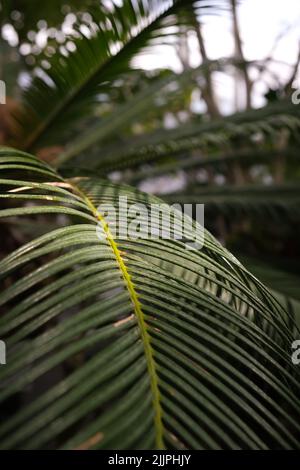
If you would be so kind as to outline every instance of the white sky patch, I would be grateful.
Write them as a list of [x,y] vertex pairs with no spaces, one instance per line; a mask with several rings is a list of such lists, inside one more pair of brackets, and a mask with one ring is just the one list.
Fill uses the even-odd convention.
[[[300,22],[300,2],[297,0],[286,0],[283,2],[279,0],[249,0],[243,2],[239,9],[239,17],[244,45],[244,51],[246,56],[249,60],[254,59],[261,59],[268,55],[273,46],[275,40],[279,34],[286,32],[285,36],[280,42],[277,49],[274,54],[276,59],[294,63],[297,54],[298,44],[300,37],[300,32],[299,28]],[[287,42],[290,47],[287,48]]]
[[[255,84],[253,92],[253,103],[257,108],[265,103],[264,95],[269,87],[275,88],[284,83],[289,78],[292,68],[296,61],[300,42],[300,0],[287,0],[283,2],[279,0],[243,0],[238,7],[238,17],[244,53],[246,60],[265,60],[271,53],[274,61],[269,67],[271,73],[265,73],[262,80]],[[216,59],[233,56],[234,44],[233,40],[231,14],[227,12],[220,15],[204,16],[202,20],[202,29],[209,59]],[[177,72],[182,71],[182,66],[174,48],[162,45],[158,47],[154,51],[143,54],[135,60],[134,65],[149,70],[154,68],[165,67],[170,68]],[[221,110],[227,115],[234,111],[234,97],[236,84],[233,78],[228,74],[215,73],[213,78],[217,97],[220,101]],[[197,67],[201,61],[198,43],[195,35],[191,33],[188,39],[190,50],[189,62],[192,67]],[[300,87],[300,73],[298,69],[297,83]],[[193,103],[192,109],[199,109],[197,103]]]

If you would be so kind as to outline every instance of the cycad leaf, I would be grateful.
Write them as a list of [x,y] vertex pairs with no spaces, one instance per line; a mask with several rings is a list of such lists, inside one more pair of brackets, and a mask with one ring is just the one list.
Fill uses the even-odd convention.
[[284,307],[295,318],[295,322],[300,328],[300,305],[299,282],[299,277],[297,273],[289,272],[286,268],[290,265],[290,260],[286,259],[284,264],[285,268],[276,266],[268,260],[261,261],[252,256],[241,254],[239,257],[251,272],[265,283],[272,291],[278,300]]
[[[188,250],[183,242],[177,239],[113,237],[113,227],[97,207],[105,203],[117,206],[120,196],[126,196],[129,204],[144,204],[146,208],[159,200],[130,188],[94,179],[64,180],[51,169],[30,155],[3,148],[0,162],[2,198],[7,204],[0,213],[1,220],[22,215],[51,219],[62,225],[20,247],[0,262],[0,274],[3,285],[0,301],[3,310],[0,320],[0,336],[7,344],[7,364],[0,368],[0,408],[2,413],[13,403],[13,413],[1,422],[0,432],[2,448],[187,448],[299,448],[299,370],[291,364],[290,349],[295,325],[264,286],[257,280],[206,231],[202,250]],[[127,226],[121,209],[117,213],[119,226]],[[99,239],[96,229],[98,222],[107,236]],[[163,215],[176,214],[166,206]],[[157,227],[166,230],[163,217]],[[201,228],[195,223],[194,228],[200,237]]]
[[[102,1],[99,8],[95,8],[90,11],[93,20],[89,26],[85,25],[85,31],[79,25],[76,32],[77,36],[72,38],[77,50],[66,57],[58,54],[49,60],[50,68],[34,78],[33,82],[25,93],[23,101],[23,109],[16,118],[16,139],[26,149],[47,144],[58,143],[58,130],[61,134],[66,127],[66,122],[78,123],[96,101],[97,97],[106,87],[108,80],[111,84],[115,78],[119,79],[121,73],[128,70],[128,64],[135,54],[143,49],[153,39],[159,34],[165,19],[169,19],[168,26],[172,25],[175,20],[174,14],[177,8],[185,7],[186,2],[182,0],[169,0],[159,1],[155,0],[137,1],[126,0],[120,5],[111,1],[111,8],[107,7]],[[60,144],[65,142],[61,137]]]

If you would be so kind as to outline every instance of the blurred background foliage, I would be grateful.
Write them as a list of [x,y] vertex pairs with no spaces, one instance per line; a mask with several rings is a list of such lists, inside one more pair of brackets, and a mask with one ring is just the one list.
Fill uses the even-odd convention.
[[[268,55],[262,60],[246,60],[244,52],[243,31],[239,22],[240,3],[235,0],[159,1],[144,2],[84,0],[41,2],[37,0],[2,0],[0,4],[1,14],[0,77],[7,85],[7,103],[0,108],[0,142],[27,150],[56,165],[65,176],[88,175],[95,174],[115,181],[128,183],[148,192],[158,194],[168,202],[205,203],[205,225],[220,241],[242,260],[249,269],[269,286],[286,306],[299,312],[300,202],[299,177],[300,106],[292,103],[291,96],[297,87],[299,51],[293,64],[277,63],[273,53],[294,25],[285,25],[276,37]],[[210,57],[205,23],[213,17],[227,24],[232,44],[232,53],[227,56]],[[27,231],[38,230],[38,224],[31,226],[29,221],[21,227],[17,223],[3,229],[2,233],[10,231],[9,244],[23,244]],[[230,95],[225,104],[220,90],[224,84],[229,83]],[[176,57],[173,68],[169,63],[169,56]],[[222,42],[222,37],[215,29],[216,41]],[[11,249],[2,243],[1,250]],[[167,66],[160,65],[164,58]],[[253,21],[253,36],[256,27]]]

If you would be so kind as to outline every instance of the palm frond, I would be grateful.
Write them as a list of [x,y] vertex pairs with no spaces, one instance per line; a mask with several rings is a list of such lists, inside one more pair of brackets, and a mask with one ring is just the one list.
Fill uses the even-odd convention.
[[294,106],[283,102],[275,105],[269,105],[257,110],[236,113],[219,120],[186,124],[171,130],[162,129],[155,132],[124,140],[118,136],[112,144],[104,145],[101,151],[101,159],[96,158],[98,150],[97,146],[77,157],[75,161],[75,168],[85,167],[94,168],[100,171],[104,175],[113,170],[129,168],[135,168],[146,163],[164,163],[165,159],[173,159],[178,170],[184,166],[189,154],[193,150],[199,150],[209,157],[221,149],[227,153],[237,153],[238,144],[243,138],[243,152],[255,148],[255,141],[257,137],[267,141],[266,150],[270,150],[271,143],[278,137],[278,131],[287,130],[293,138],[298,142],[300,125],[299,116],[299,110]]
[[299,207],[300,197],[299,184],[286,184],[278,185],[275,184],[271,185],[260,185],[238,186],[221,185],[219,186],[190,186],[182,192],[164,195],[162,198],[171,204],[177,203],[186,204],[205,204],[206,211],[217,213],[219,212],[230,217],[245,214],[252,217],[269,218],[282,222],[286,217],[291,221],[298,221],[300,216]]
[[[273,294],[281,304],[286,311],[294,318],[294,321],[298,328],[300,327],[300,306],[299,283],[299,277],[297,274],[289,272],[285,269],[279,268],[272,263],[267,263],[266,260],[262,261],[253,256],[243,254],[238,256],[247,267],[247,269],[264,282],[271,290]],[[285,264],[289,264],[287,259]]]
[[117,132],[125,126],[128,126],[133,120],[142,115],[150,108],[151,110],[155,106],[158,96],[158,92],[160,92],[159,97],[165,96],[165,101],[167,101],[168,95],[172,96],[170,84],[177,87],[182,87],[189,81],[194,74],[194,70],[188,70],[178,75],[170,73],[168,77],[164,77],[157,80],[151,85],[146,87],[124,103],[118,106],[106,117],[98,121],[90,128],[83,132],[73,141],[67,144],[65,148],[55,161],[55,165],[60,166],[79,154],[86,151],[97,144],[97,148],[101,142]]
[[[279,157],[283,155],[287,158],[289,166],[297,167],[299,163],[299,153],[296,147],[289,147],[283,150],[269,149],[262,149],[258,146],[249,149],[215,153],[207,156],[200,155],[190,156],[185,156],[181,155],[182,159],[173,157],[172,162],[164,163],[136,171],[132,174],[127,175],[126,182],[134,185],[144,180],[170,174],[182,170],[190,170],[213,169],[221,172],[226,175],[231,172],[235,163],[239,164],[241,168],[248,168],[256,164],[272,164]],[[75,171],[81,171],[77,167]]]
[[178,23],[175,13],[180,9],[189,8],[193,0],[135,1],[126,0],[120,5],[116,2],[111,2],[111,6],[107,7],[105,3],[101,3],[101,7],[91,8],[90,13],[93,19],[89,27],[85,25],[84,31],[78,24],[74,37],[70,38],[76,48],[75,52],[66,56],[58,54],[49,59],[49,69],[44,70],[34,78],[32,83],[24,95],[22,111],[16,116],[15,139],[26,149],[48,145],[53,141],[58,145],[58,132],[60,136],[60,144],[64,143],[66,124],[78,124],[96,102],[99,94],[106,89],[108,83],[120,78],[121,74],[128,70],[131,59],[139,52],[160,36],[166,34],[163,26],[170,27]]
[[[0,272],[3,288],[0,299],[3,310],[0,320],[0,337],[6,341],[8,353],[7,364],[0,369],[0,409],[3,414],[9,401],[14,403],[12,416],[0,424],[1,448],[136,448],[214,448],[298,448],[300,433],[299,370],[291,364],[290,348],[294,333],[293,321],[264,286],[206,231],[202,250],[188,250],[181,239],[142,238],[134,239],[113,235],[113,227],[97,207],[106,203],[117,205],[120,196],[126,196],[129,204],[143,204],[147,206],[160,200],[129,187],[116,185],[93,178],[65,180],[47,165],[30,155],[10,149],[2,149],[0,153],[2,200],[6,205],[0,212],[1,219],[30,216],[37,220],[45,215],[61,226],[30,241],[0,261]],[[118,225],[124,226],[124,212],[118,211]],[[165,205],[163,211],[175,218],[175,210]],[[105,236],[99,239],[96,232],[98,224]],[[165,229],[163,217],[156,228]],[[201,227],[194,223],[197,234],[202,234]]]
[[300,301],[299,283],[299,278],[297,274],[288,272],[287,270],[273,265],[275,264],[269,264],[265,261],[260,260],[253,256],[242,254],[239,258],[243,259],[243,264],[253,273],[267,285],[273,290],[280,292],[287,297],[296,299],[296,300]]

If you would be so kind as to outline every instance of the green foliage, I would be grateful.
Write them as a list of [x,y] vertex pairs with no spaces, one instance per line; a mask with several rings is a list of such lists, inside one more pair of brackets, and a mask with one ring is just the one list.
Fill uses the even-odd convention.
[[[200,15],[207,11],[218,13],[228,4],[224,1],[203,2],[198,0],[112,2],[88,2],[89,24],[82,20],[83,2],[76,0],[68,10],[78,15],[73,33],[67,38],[75,46],[73,52],[40,55],[9,132],[5,123],[2,140],[18,149],[0,147],[0,220],[3,236],[0,265],[1,295],[0,338],[7,343],[7,365],[0,368],[0,447],[4,449],[92,448],[131,449],[235,449],[300,448],[300,370],[291,363],[291,343],[299,337],[300,318],[297,271],[274,270],[275,258],[287,256],[286,265],[300,254],[295,242],[299,233],[299,170],[300,108],[288,102],[285,88],[276,92],[276,101],[259,109],[249,109],[225,117],[194,113],[190,106],[195,89],[209,102],[214,72],[240,71],[246,79],[248,67],[263,67],[258,62],[247,63],[242,56],[210,62],[205,56],[200,67],[177,73],[164,70],[153,74],[134,68],[132,61],[154,44],[177,43],[193,28],[201,44]],[[175,225],[172,239],[142,237],[134,240],[114,233],[115,226],[97,206],[109,203],[118,209],[119,196],[127,196],[129,204],[143,204],[147,207],[162,200],[133,187],[111,182],[115,170],[120,181],[137,185],[180,174],[184,182],[178,190],[164,191],[163,200],[172,203],[206,203],[206,223],[233,252],[243,252],[246,268],[206,230],[202,250],[188,250]],[[13,21],[21,42],[41,18],[59,28],[66,14],[59,1],[45,3],[34,9],[31,2],[2,2],[2,21]],[[178,123],[174,129],[165,129],[165,114],[170,112]],[[22,13],[23,22],[19,30],[11,15],[12,9]],[[173,208],[165,204],[162,209],[167,221],[176,217]],[[272,258],[271,266],[256,262],[260,252]],[[157,231],[168,230],[164,217],[157,221]],[[125,228],[129,222],[118,212],[118,227]],[[202,228],[194,222],[193,228],[201,238]],[[96,228],[100,226],[106,237],[98,238]],[[24,150],[37,151],[39,159]],[[184,120],[179,114],[187,110]]]
[[206,231],[204,249],[189,251],[180,240],[113,238],[106,224],[106,239],[100,240],[96,234],[97,223],[103,223],[103,215],[96,209],[99,203],[117,203],[119,195],[126,195],[129,202],[149,204],[157,199],[133,189],[94,179],[63,180],[55,171],[32,156],[4,148],[1,152],[2,196],[10,205],[0,212],[0,218],[31,216],[35,217],[65,215],[64,225],[32,240],[3,259],[0,264],[1,277],[5,287],[0,297],[3,312],[0,322],[0,336],[6,340],[8,349],[8,364],[0,369],[1,385],[0,398],[4,410],[8,399],[17,395],[22,405],[0,426],[1,448],[81,448],[89,445],[94,448],[239,448],[296,447],[299,429],[300,406],[297,397],[300,376],[290,362],[290,346],[295,325],[269,293],[251,274]]
[[44,145],[48,133],[55,135],[57,144],[56,130],[71,124],[82,118],[82,114],[87,112],[101,91],[105,90],[107,83],[113,81],[128,69],[129,63],[133,56],[147,45],[149,41],[158,37],[164,21],[167,17],[171,18],[176,8],[183,4],[182,0],[172,2],[164,1],[159,3],[155,0],[151,0],[145,3],[125,1],[121,6],[115,5],[112,11],[103,6],[92,11],[93,22],[87,27],[88,32],[82,32],[79,26],[76,30],[76,37],[72,38],[77,51],[64,58],[59,55],[52,57],[50,69],[46,72],[47,80],[40,77],[35,78],[32,85],[24,97],[24,108],[18,119],[21,123],[17,131],[18,139],[23,141],[23,148],[30,148],[38,143],[41,138]]

